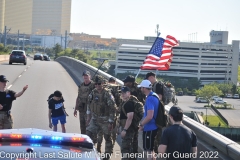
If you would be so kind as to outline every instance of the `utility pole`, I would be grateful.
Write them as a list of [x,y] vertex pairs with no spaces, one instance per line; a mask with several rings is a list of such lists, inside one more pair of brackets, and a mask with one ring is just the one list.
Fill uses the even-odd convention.
[[17,44],[17,50],[19,50],[19,29],[18,31],[18,39],[17,37],[18,44],[17,42],[18,46]]
[[63,47],[62,44],[62,33],[61,36],[61,47]]
[[159,37],[161,33],[160,34],[159,28],[159,24],[157,24],[156,27],[155,33],[157,33],[157,37]]
[[2,33],[0,33],[0,42],[1,44],[2,34]]
[[23,36],[23,46],[22,50],[24,50],[25,44],[25,33]]
[[67,29],[65,32],[65,47],[64,47],[66,50],[67,46]]
[[44,54],[45,52],[46,46],[45,45],[46,43],[45,42],[46,40],[44,35]]
[[12,28],[8,29],[7,30],[7,26],[5,26],[4,31],[4,47],[6,47],[7,39],[7,34],[11,29]]

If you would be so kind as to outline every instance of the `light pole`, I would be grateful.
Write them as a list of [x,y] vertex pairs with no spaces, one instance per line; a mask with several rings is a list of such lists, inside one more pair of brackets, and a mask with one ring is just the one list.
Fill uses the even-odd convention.
[[206,106],[206,120],[205,124],[208,125],[207,116],[207,110],[208,108]]

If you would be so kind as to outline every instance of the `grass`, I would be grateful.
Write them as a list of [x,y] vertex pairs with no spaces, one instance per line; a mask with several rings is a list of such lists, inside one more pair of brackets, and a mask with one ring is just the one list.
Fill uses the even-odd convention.
[[[228,127],[226,123],[218,116],[210,115],[207,116],[207,121],[209,122],[209,126],[212,127],[217,127],[219,125],[219,121],[221,125],[219,126],[222,127],[227,128]],[[206,115],[203,116],[204,121],[206,121]]]

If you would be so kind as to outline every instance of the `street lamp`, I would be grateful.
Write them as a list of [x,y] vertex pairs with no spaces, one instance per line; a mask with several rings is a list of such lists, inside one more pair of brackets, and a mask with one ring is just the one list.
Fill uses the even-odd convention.
[[208,125],[207,116],[207,110],[208,108],[206,106],[206,119],[205,124]]

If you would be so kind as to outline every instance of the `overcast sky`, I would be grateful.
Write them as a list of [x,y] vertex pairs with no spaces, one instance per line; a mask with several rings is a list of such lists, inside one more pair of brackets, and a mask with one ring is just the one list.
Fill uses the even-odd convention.
[[72,0],[71,25],[71,33],[79,33],[83,32],[88,34],[99,35],[103,38],[109,38],[113,37],[117,38],[142,39],[146,36],[155,36],[156,25],[159,24],[159,28],[162,38],[169,34],[175,37],[179,40],[195,40],[203,42],[207,42],[210,40],[209,33],[212,30],[229,31],[228,41],[230,44],[232,40],[240,40],[240,0],[172,0],[168,1],[164,0]]

